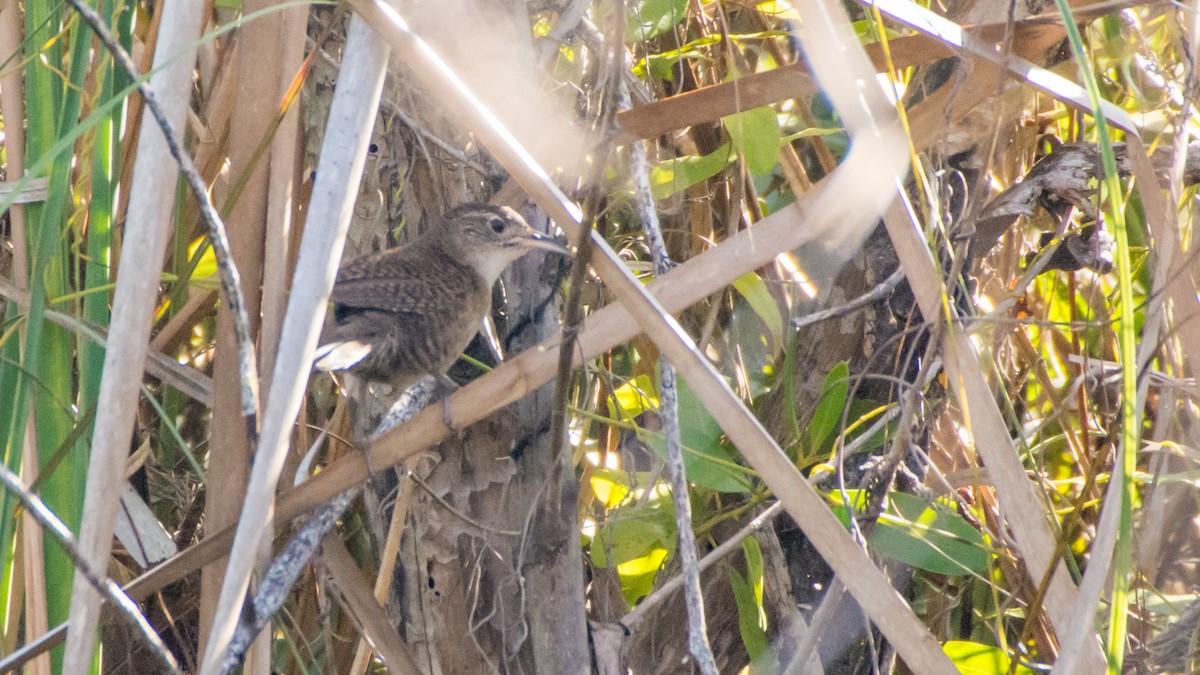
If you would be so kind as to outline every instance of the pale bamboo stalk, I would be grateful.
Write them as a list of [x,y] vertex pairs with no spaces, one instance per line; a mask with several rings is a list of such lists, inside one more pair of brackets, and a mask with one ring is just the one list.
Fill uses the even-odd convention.
[[[170,213],[174,203],[177,173],[163,168],[176,166],[162,132],[152,120],[143,121],[138,157],[134,170],[120,266],[114,297],[110,333],[92,442],[79,548],[84,560],[95,569],[107,569],[123,478],[124,460],[128,453],[157,292],[163,252],[170,232]],[[151,86],[159,95],[172,124],[178,128],[186,118],[195,48],[205,3],[200,0],[181,0],[166,4],[154,62],[163,66],[151,79]],[[85,673],[92,662],[101,597],[78,572],[73,585],[70,627],[64,661],[65,674]]]
[[[1157,182],[1142,182],[1153,173],[1149,156],[1135,134],[1131,134],[1126,156],[1133,166],[1154,244],[1153,249],[1157,255],[1147,309],[1136,356],[1135,372],[1144,373],[1160,347],[1160,336],[1167,327],[1167,300],[1172,301],[1179,309],[1196,311],[1195,279],[1176,270],[1175,260],[1182,258],[1175,212],[1168,207]],[[1109,587],[1110,567],[1120,531],[1121,489],[1111,486],[1106,494],[1088,565],[1065,628],[1055,627],[1059,634],[1060,656],[1052,672],[1059,674],[1078,672],[1080,656],[1094,652],[1086,646],[1097,641],[1094,617],[1099,608],[1105,590]],[[1134,407],[1140,424],[1150,384],[1149,377],[1140,377]],[[1171,290],[1179,288],[1179,278],[1190,281],[1189,298],[1179,299]],[[1123,463],[1118,460],[1108,485],[1119,486],[1122,479]],[[1197,345],[1195,331],[1183,330],[1178,333],[1193,335],[1182,339]],[[1186,269],[1194,266],[1184,263]]]
[[85,577],[92,586],[114,604],[120,618],[129,624],[134,634],[144,642],[165,672],[176,674],[180,672],[177,663],[137,606],[116,583],[106,576],[106,570],[96,571],[83,560],[70,530],[16,475],[0,464],[0,486],[18,499],[22,505],[54,539],[74,565],[79,574]]
[[[837,171],[790,208],[778,211],[716,246],[694,257],[646,286],[670,313],[677,313],[720,290],[747,271],[768,264],[781,253],[815,242],[828,229],[842,225],[842,210],[816,210]],[[377,470],[389,467],[447,438],[439,409],[418,414],[413,420],[372,439],[370,445],[331,464],[301,486],[285,492],[280,496],[278,516],[283,521],[299,516],[367,477],[367,465]],[[474,423],[520,398],[551,379],[556,374],[558,336],[509,359],[489,373],[463,387],[451,397],[452,407],[464,411],[458,419],[463,424]],[[134,581],[129,590],[133,597],[143,597],[223,554],[229,548],[234,533],[227,529],[210,533],[203,541]],[[591,314],[576,346],[576,366],[635,337],[640,331],[628,308],[614,303]]]
[[[264,257],[262,264],[261,324],[259,335],[264,400],[268,396],[274,369],[287,294],[289,252],[300,126],[297,106],[292,106],[274,132],[265,166],[260,169],[263,174]],[[256,30],[256,37],[248,39],[245,44],[261,44],[265,40],[273,45],[266,60],[258,48],[253,53],[254,64],[249,63],[250,53],[245,53],[246,65],[255,76],[250,88],[270,91],[274,85],[278,96],[266,100],[277,105],[272,109],[264,109],[261,129],[271,127],[303,61],[307,34],[307,7],[296,6],[271,15],[271,20]],[[266,675],[271,669],[271,633],[265,630],[250,650],[244,672]],[[270,564],[271,551],[270,538],[264,537],[260,568]],[[201,618],[201,626],[206,630],[211,614]],[[241,68],[238,80],[246,80],[247,68]],[[254,0],[258,6],[265,6],[274,0]],[[211,588],[214,597],[219,588]],[[254,97],[253,92],[242,95]]]
[[[267,212],[266,256],[264,262],[262,324],[260,335],[264,389],[262,398],[268,398],[275,365],[275,361],[286,304],[287,286],[290,280],[288,265],[291,258],[292,218],[295,208],[295,181],[298,175],[297,148],[300,142],[299,105],[294,105],[286,114],[275,134],[270,153],[270,179]],[[307,35],[307,7],[297,6],[282,11],[280,33],[282,37],[278,75],[278,101],[283,100],[303,62]]]
[[360,491],[357,487],[343,493],[314,511],[302,523],[297,523],[292,537],[261,576],[255,597],[247,603],[232,641],[220,656],[222,672],[228,673],[242,665],[247,652],[288,598],[296,581],[317,553],[325,535],[333,530],[350,502],[356,498]]
[[[1160,244],[1156,249],[1175,259],[1176,263],[1168,273],[1168,291],[1171,297],[1171,317],[1175,326],[1195,325],[1195,321],[1200,320],[1200,303],[1196,303],[1196,292],[1200,286],[1195,265],[1190,263],[1190,257],[1184,255],[1184,248],[1194,250],[1200,230],[1196,225],[1196,216],[1193,212],[1191,227],[1191,241],[1184,242],[1177,214],[1172,210],[1170,236],[1155,235]],[[1178,118],[1172,170],[1169,181],[1171,204],[1180,204],[1178,194],[1184,187],[1183,174],[1191,146],[1188,120],[1196,114],[1196,104],[1193,97],[1186,97]],[[1173,337],[1180,342],[1183,363],[1189,363],[1194,376],[1199,370],[1195,364],[1200,363],[1200,331],[1192,330],[1174,331]],[[1196,54],[1200,44],[1200,0],[1193,0],[1187,40],[1189,54]],[[1200,72],[1193,61],[1189,66],[1185,91],[1194,91],[1200,79]],[[1194,395],[1200,398],[1200,377],[1196,377],[1193,389]],[[1167,222],[1147,218],[1150,223]],[[1164,246],[1170,249],[1166,252],[1160,251]]]
[[[796,247],[816,236],[838,218],[839,214],[798,208],[780,212],[756,224],[753,229],[690,261],[655,282],[651,287],[669,310],[675,312],[725,285],[742,270],[760,265],[774,257],[780,251]],[[465,388],[455,398],[455,406],[477,412],[480,418],[500,407],[529,387],[544,381],[553,374],[553,354],[543,353],[554,348],[554,340],[503,365],[492,374]],[[361,457],[354,456],[332,467],[305,487],[284,495],[280,503],[281,516],[295,515],[326,494],[335,493],[365,476],[365,464]],[[627,309],[613,305],[590,317],[579,351],[589,357],[631,337],[636,331]],[[410,443],[410,450],[415,452],[424,443],[434,443],[445,435],[434,413],[426,418],[380,440],[371,451],[370,464],[378,469],[405,455],[404,444]],[[188,551],[138,582],[139,588],[147,588],[195,567],[195,561],[223,545],[228,547],[229,533],[214,532],[198,547]],[[803,198],[802,203],[813,204],[813,198]]]
[[237,79],[233,68],[223,68],[215,74],[215,82],[211,82],[203,113],[203,118],[207,125],[202,132],[196,132],[193,150],[196,164],[206,177],[217,175],[225,158],[219,152],[229,144],[220,142],[226,137],[235,101]]
[[[1191,491],[1187,486],[1158,484],[1151,487],[1137,530],[1138,542],[1137,552],[1139,573],[1146,578],[1155,578],[1163,556],[1163,545],[1169,532],[1176,525],[1168,519],[1168,505]],[[1190,139],[1187,123],[1179,123],[1174,130],[1172,163],[1167,182],[1171,203],[1180,205]],[[1172,213],[1169,236],[1162,239],[1155,248],[1157,252],[1167,248],[1166,254],[1177,260],[1182,254],[1181,246],[1182,234],[1179,228],[1180,215]],[[1192,0],[1191,23],[1185,22],[1180,15],[1180,24],[1186,28],[1188,53],[1195,54],[1200,47],[1200,0]],[[1169,453],[1158,453],[1151,459],[1150,472],[1156,477],[1172,471],[1171,462],[1179,461]],[[1183,340],[1169,333],[1167,349],[1180,365],[1194,362],[1183,353]],[[1169,426],[1180,420],[1160,416],[1155,422],[1151,438],[1156,441],[1166,440]],[[1185,90],[1194,91],[1200,76],[1194,63],[1188,67]],[[1195,112],[1191,97],[1185,97],[1177,120],[1186,120]],[[1160,409],[1177,410],[1173,400],[1176,394],[1171,392]],[[1197,287],[1194,280],[1172,271],[1171,277],[1184,276],[1184,285],[1191,287],[1193,294]],[[1183,442],[1195,448],[1197,440],[1195,431],[1190,431]],[[1186,317],[1173,316],[1176,325],[1186,325]],[[1168,291],[1173,294],[1171,287],[1176,284],[1169,284]],[[1184,424],[1185,428],[1194,429],[1192,425]],[[1196,331],[1179,331],[1184,334]]]
[[232,636],[256,558],[274,512],[274,490],[283,467],[292,426],[300,407],[308,377],[307,364],[311,363],[345,239],[386,70],[388,50],[359,18],[351,19],[346,48],[330,114],[284,325],[259,445],[241,518],[237,529],[201,671],[203,675],[216,675],[221,657]]
[[[1109,587],[1110,569],[1120,531],[1121,492],[1119,488],[1124,470],[1123,462],[1117,460],[1105,497],[1088,564],[1073,606],[1065,609],[1071,611],[1065,627],[1055,626],[1059,636],[1060,654],[1052,672],[1057,675],[1076,673],[1080,667],[1091,668],[1095,664],[1081,661],[1096,650],[1087,647],[1097,642],[1095,618],[1105,591]],[[1137,172],[1140,165],[1139,186],[1147,186],[1140,190],[1148,222],[1151,226],[1158,258],[1155,265],[1150,297],[1138,349],[1136,371],[1142,374],[1160,348],[1159,336],[1166,327],[1166,300],[1171,297],[1169,291],[1177,274],[1173,264],[1179,252],[1175,212],[1166,208],[1156,182],[1142,183],[1150,164],[1149,158],[1139,143],[1131,143],[1128,147],[1129,157]],[[1144,410],[1149,386],[1149,377],[1140,377],[1134,408],[1139,414]],[[1193,282],[1189,304],[1194,304],[1196,287]]]
[[[25,137],[23,121],[25,117],[21,68],[8,68],[0,82],[0,107],[4,114],[4,146],[7,158],[6,167],[8,181],[16,181],[25,175],[24,159]],[[20,203],[15,203],[9,209],[13,243],[13,277],[18,285],[22,285],[28,276],[27,245],[24,208]],[[10,3],[0,7],[0,55],[20,54],[22,49],[22,17],[18,4]]]
[[[207,406],[211,404],[212,387],[210,378],[194,369],[180,364],[156,350],[152,349],[147,353],[146,372],[177,389],[182,393]],[[104,348],[108,342],[108,337],[105,331],[65,312],[47,309],[44,313],[45,318],[58,325],[78,333]],[[29,295],[14,284],[0,277],[0,296],[14,302],[23,309],[29,305]]]
[[[838,199],[826,194],[837,171],[809,193],[800,197],[794,207],[778,211],[716,246],[694,257],[646,285],[668,311],[675,314],[723,289],[745,272],[770,263],[780,254],[815,242],[829,229],[842,225],[842,209],[822,210],[815,208],[826,203],[838,203]],[[425,412],[407,423],[374,438],[362,454],[355,453],[333,463],[300,487],[282,493],[279,504],[279,517],[285,520],[301,514],[366,478],[366,465],[379,469],[393,466],[412,455],[445,439],[447,431],[440,421],[440,411]],[[450,398],[453,409],[464,411],[456,419],[463,424],[474,423],[518,399],[551,379],[556,372],[559,337],[555,337],[512,357],[491,372],[463,387]],[[614,303],[591,314],[577,342],[575,362],[576,366],[635,337],[640,331],[628,308]],[[232,531],[211,532],[204,541],[134,582],[138,597],[182,577],[229,547]]]

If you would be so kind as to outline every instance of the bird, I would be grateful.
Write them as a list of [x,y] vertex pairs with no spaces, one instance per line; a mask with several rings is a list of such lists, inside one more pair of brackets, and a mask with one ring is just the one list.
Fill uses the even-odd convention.
[[390,383],[398,393],[430,374],[445,386],[457,388],[445,375],[481,327],[491,307],[493,286],[509,264],[536,248],[570,256],[570,250],[550,236],[534,230],[513,208],[469,202],[446,213],[439,224],[403,246],[358,257],[341,266],[330,297],[334,304],[332,325],[314,355],[313,368],[322,371],[345,371],[364,380]]

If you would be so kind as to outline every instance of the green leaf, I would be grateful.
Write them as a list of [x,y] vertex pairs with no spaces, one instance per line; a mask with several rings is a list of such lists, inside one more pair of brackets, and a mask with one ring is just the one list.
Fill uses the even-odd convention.
[[776,166],[782,141],[780,129],[775,112],[772,108],[764,106],[721,118],[734,145],[745,158],[746,166],[753,175],[767,175]]
[[678,389],[678,406],[681,423],[681,439],[685,447],[698,451],[703,456],[697,456],[692,453],[685,453],[685,466],[690,480],[698,485],[725,492],[748,492],[749,483],[745,469],[738,464],[720,442],[724,431],[707,411],[687,383],[680,379],[677,383]]
[[[737,463],[721,443],[723,433],[719,425],[706,411],[686,384],[679,381],[679,411],[685,467],[689,481],[696,485],[721,492],[746,493],[749,489],[749,480],[746,469]],[[640,375],[617,388],[608,403],[610,417],[629,421],[647,410],[657,411],[660,405],[657,392],[648,375]],[[665,439],[662,433],[638,428],[638,437],[660,457],[665,459]]]
[[[639,79],[645,79],[648,74],[660,79],[673,80],[675,72],[674,67],[681,61],[688,59],[712,60],[701,48],[721,43],[725,36],[718,34],[711,34],[691,41],[677,48],[655,54],[649,54],[634,65],[632,71]],[[770,30],[747,34],[735,34],[727,36],[735,43],[759,40],[788,35],[785,31]]]
[[651,193],[657,199],[663,199],[716,175],[732,162],[735,156],[732,152],[730,144],[726,143],[712,152],[702,156],[687,156],[666,160],[655,165],[650,171]]
[[782,345],[784,337],[783,332],[783,318],[764,281],[755,272],[750,272],[733,280],[732,284],[737,291],[749,304],[752,309],[764,322],[774,341],[774,345]]
[[845,128],[840,128],[811,127],[783,137],[781,142],[786,143],[806,138],[834,136],[845,133]]
[[[889,494],[888,508],[880,518],[869,539],[872,549],[880,554],[914,567],[938,574],[953,575],[985,572],[987,565],[988,550],[980,532],[958,514],[914,495],[894,492]],[[835,492],[828,495],[835,503],[834,512],[844,524],[848,524],[845,506],[841,502],[840,494]],[[847,493],[861,509],[862,492],[850,489]]]
[[982,534],[957,513],[937,505],[931,505],[919,496],[903,493],[890,493],[888,511],[882,518],[883,527],[877,528],[871,539],[873,545],[882,553],[900,561],[931,572],[949,575],[959,575],[969,572],[984,572],[987,568],[988,553]]
[[752,662],[759,662],[771,656],[770,644],[766,634],[767,619],[763,605],[762,590],[762,557],[756,541],[752,537],[743,541],[743,549],[746,553],[747,561],[747,573],[745,578],[734,569],[729,569],[729,579],[737,607],[739,630],[743,643]]
[[[678,409],[681,422],[681,440],[684,450],[684,462],[688,481],[698,486],[720,492],[735,493],[746,493],[751,489],[747,470],[735,461],[722,444],[723,430],[705,409],[685,382],[678,380]],[[665,440],[662,434],[646,432],[638,436],[661,457],[665,459]]]
[[602,525],[595,536],[590,552],[592,562],[599,567],[607,568],[640,559],[657,548],[674,549],[675,532],[670,520],[662,517],[661,510],[646,506],[639,506],[634,508],[614,510],[609,521]]
[[609,469],[597,468],[592,473],[590,479],[590,485],[594,494],[605,509],[615,508],[626,501],[632,491],[629,483],[629,473],[621,471],[616,471]]
[[205,247],[198,262],[189,280],[190,286],[203,290],[215,290],[221,286],[217,274],[217,264],[214,250],[205,237],[201,237],[189,245],[188,253],[190,258],[201,245]]
[[743,552],[746,559],[747,569],[747,578],[754,580],[756,598],[761,604],[763,595],[763,581],[764,563],[761,548],[756,540],[752,537],[748,537],[743,542]]
[[[943,650],[951,660],[962,675],[1004,675],[1010,671],[1011,660],[1008,654],[996,647],[968,641],[948,641],[943,646]],[[1018,664],[1012,672],[1018,675],[1033,675],[1033,670]]]
[[610,418],[621,420],[631,420],[647,410],[657,410],[659,403],[656,391],[648,375],[642,374],[615,389],[613,397],[608,402]]
[[849,371],[847,362],[843,361],[834,365],[822,383],[820,396],[807,430],[809,455],[814,455],[825,447],[830,436],[840,425],[849,390]]
[[622,594],[631,605],[651,591],[658,572],[666,561],[675,554],[677,539],[671,508],[658,508],[665,500],[658,500],[649,504],[633,508],[613,510],[609,521],[600,526],[589,548],[589,555],[593,564],[602,568],[615,568],[621,581]]
[[689,0],[642,0],[630,4],[627,8],[625,38],[627,42],[646,41],[670,30],[684,18]]
[[633,66],[632,71],[638,78],[645,79],[648,73],[657,78],[667,80],[674,80],[674,66],[683,60],[692,58],[707,59],[707,55],[698,48],[716,44],[722,42],[722,35],[714,34],[689,42],[681,47],[656,54],[648,55]]

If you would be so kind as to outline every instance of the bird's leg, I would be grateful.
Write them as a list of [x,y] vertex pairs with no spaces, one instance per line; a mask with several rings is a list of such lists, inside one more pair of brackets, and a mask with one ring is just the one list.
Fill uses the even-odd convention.
[[461,438],[464,429],[455,426],[451,417],[450,400],[451,395],[461,387],[444,373],[437,374],[437,382],[441,391],[442,412],[443,422],[447,428],[455,433]]

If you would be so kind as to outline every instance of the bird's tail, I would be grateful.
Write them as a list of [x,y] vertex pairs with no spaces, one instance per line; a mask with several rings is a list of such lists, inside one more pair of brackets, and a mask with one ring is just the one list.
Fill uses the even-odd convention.
[[315,351],[313,364],[315,369],[323,371],[337,371],[346,370],[358,364],[372,352],[372,345],[355,340],[345,340],[332,342],[319,346]]

